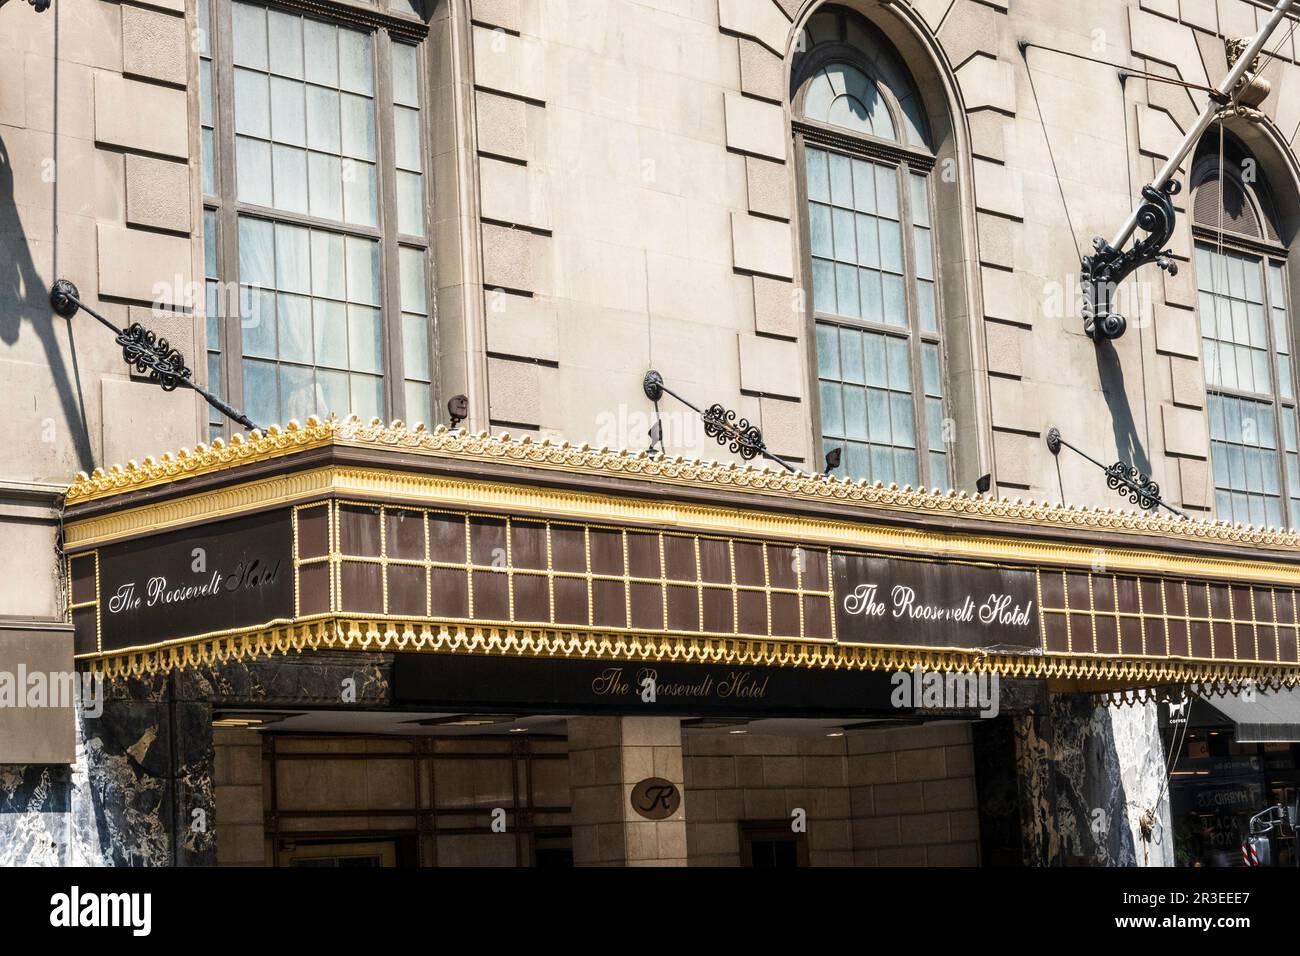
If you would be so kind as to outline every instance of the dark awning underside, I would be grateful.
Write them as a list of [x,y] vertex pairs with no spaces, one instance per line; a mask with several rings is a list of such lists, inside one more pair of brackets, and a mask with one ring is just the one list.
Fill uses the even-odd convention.
[[1236,740],[1240,743],[1279,743],[1300,742],[1300,686],[1278,691],[1256,691],[1253,696],[1235,695],[1212,699],[1207,702],[1236,725]]

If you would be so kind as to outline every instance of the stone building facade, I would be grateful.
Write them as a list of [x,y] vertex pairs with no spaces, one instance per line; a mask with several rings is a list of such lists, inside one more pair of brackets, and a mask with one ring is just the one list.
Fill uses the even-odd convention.
[[[465,395],[468,431],[728,461],[698,417],[666,395],[657,409],[642,390],[647,369],[696,405],[720,404],[759,429],[771,453],[814,475],[840,449],[839,477],[1096,509],[1130,507],[1083,456],[1047,447],[1051,428],[1096,460],[1130,464],[1191,520],[1287,529],[1300,525],[1300,449],[1296,437],[1292,239],[1299,221],[1300,44],[1286,20],[1260,73],[1273,86],[1258,115],[1225,117],[1182,170],[1171,274],[1149,266],[1121,289],[1130,328],[1119,340],[1094,342],[1080,320],[1079,256],[1123,221],[1230,67],[1227,40],[1255,35],[1270,7],[1254,0],[914,0],[57,0],[43,13],[15,0],[0,8],[0,670],[72,670],[74,589],[62,553],[68,489],[77,474],[233,439],[242,432],[187,389],[161,392],[90,315],[55,316],[48,291],[61,278],[115,326],[144,325],[182,352],[198,381],[266,426],[331,414],[448,425],[447,400]],[[672,718],[577,714],[541,733],[535,752],[499,740],[407,737],[397,723],[307,723],[284,735],[211,723],[233,708],[315,711],[340,671],[370,673],[375,713],[393,706],[390,654],[366,662],[316,661],[294,695],[278,659],[110,679],[103,712],[0,713],[0,854],[23,863],[294,863],[293,826],[319,837],[331,812],[349,832],[442,833],[375,852],[383,862],[530,864],[556,845],[579,861],[738,864],[772,848],[756,824],[815,804],[803,860],[817,864],[991,864],[998,806],[1015,807],[1008,857],[1027,863],[1172,864],[1167,804],[1155,706],[1101,707],[1087,680],[1024,680],[998,729],[961,721],[827,733],[697,726]],[[619,792],[648,776],[676,783],[684,804],[668,822],[632,818]],[[493,843],[489,807],[517,771],[546,785],[512,794],[511,819],[528,819],[527,839]],[[336,798],[317,806],[286,770],[314,761]],[[1079,543],[1095,572],[1122,560],[1103,535]],[[1282,531],[1269,539],[1268,560],[1293,568],[1297,544]],[[207,807],[211,828],[186,824]]]

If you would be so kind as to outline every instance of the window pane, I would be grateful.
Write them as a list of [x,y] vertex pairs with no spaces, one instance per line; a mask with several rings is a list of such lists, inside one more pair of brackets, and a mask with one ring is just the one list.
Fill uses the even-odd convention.
[[376,170],[374,165],[353,160],[347,158],[343,163],[343,191],[344,221],[353,224],[371,226],[377,225],[377,193]]
[[806,152],[806,162],[809,199],[815,202],[829,202],[830,198],[829,173],[827,164],[828,154],[823,151],[809,148]]
[[278,208],[293,212],[305,213],[309,211],[307,156],[306,152],[297,148],[275,145],[272,152],[273,168],[273,191],[274,205]]
[[403,311],[422,314],[428,314],[427,304],[425,272],[425,255],[423,251],[403,246],[399,252],[401,293],[401,307]]
[[271,134],[270,107],[268,77],[263,74],[237,68],[234,72],[234,98],[235,132],[269,140]]
[[882,274],[883,306],[884,321],[888,324],[904,328],[908,325],[908,319],[904,287],[904,282],[902,276],[886,273]]
[[917,281],[917,306],[920,326],[923,331],[930,332],[938,332],[938,325],[934,284],[931,282]]
[[898,206],[898,192],[897,173],[894,168],[878,165],[875,166],[877,207],[879,216],[895,219],[899,217]]
[[834,267],[832,263],[823,259],[814,259],[812,264],[814,305],[815,310],[822,313],[831,314],[835,313],[837,305],[836,301]]
[[913,222],[919,226],[930,226],[927,182],[924,176],[912,175],[910,179],[911,187],[911,201]]
[[264,426],[280,422],[276,367],[273,363],[249,360],[245,360],[242,364],[244,392],[244,408],[247,415],[254,421]]
[[313,369],[289,365],[280,365],[279,370],[280,384],[282,399],[282,416],[284,421],[296,420],[301,422],[310,416],[319,413]]
[[316,375],[319,398],[323,414],[333,413],[345,415],[350,413],[351,407],[349,376],[344,372],[318,370]]
[[855,207],[859,212],[872,213],[876,212],[875,187],[875,179],[873,165],[860,159],[853,159],[853,174]]
[[[861,384],[865,382],[863,347],[864,334],[845,328],[839,329],[841,377],[843,381]],[[865,336],[868,341],[873,337]]]
[[346,256],[347,290],[349,301],[374,305],[379,305],[379,246],[377,242],[361,238],[347,237],[346,242]]
[[416,48],[408,44],[394,43],[392,49],[393,93],[395,103],[417,108],[420,106],[418,71],[417,67],[418,55]]
[[429,423],[433,422],[432,409],[431,386],[425,383],[408,381],[405,386],[406,414],[408,423]]
[[828,436],[841,437],[845,435],[843,406],[842,401],[842,388],[839,384],[822,381],[819,390],[823,433]]
[[298,146],[306,146],[306,117],[303,85],[298,82],[273,76],[270,81],[271,111],[271,135],[276,142]]
[[305,43],[304,41],[306,78],[309,82],[337,88],[339,79],[337,27],[311,19],[305,19],[304,24]]
[[240,282],[249,285],[270,288],[274,287],[275,266],[274,262],[273,225],[266,220],[241,217],[239,221],[239,230]]
[[916,268],[918,277],[924,279],[934,279],[933,256],[933,251],[931,243],[931,234],[929,229],[914,229],[915,242]]
[[341,150],[340,114],[339,95],[336,91],[310,86],[306,88],[307,143],[313,149],[336,154]]
[[249,289],[246,299],[247,307],[241,313],[241,337],[244,355],[272,358],[277,357],[275,294],[271,290]]
[[927,396],[942,397],[942,392],[940,358],[938,345],[931,343],[927,343],[922,346],[922,363],[925,393]]
[[373,101],[369,99],[349,93],[342,93],[340,99],[341,117],[342,151],[345,156],[370,161],[375,160],[375,134]]
[[232,7],[233,52],[235,64],[263,70],[267,68],[267,42],[266,9],[261,6],[242,3],[234,3]]
[[314,295],[337,299],[344,299],[346,295],[346,279],[344,265],[344,239],[341,235],[317,230],[311,233],[311,290]]
[[424,236],[424,212],[423,179],[420,174],[396,171],[398,231],[405,235]]
[[420,115],[418,111],[397,106],[394,111],[394,137],[396,161],[400,168],[417,172],[422,170],[420,138]]
[[861,318],[876,323],[882,323],[886,321],[884,309],[882,286],[880,272],[864,269],[859,271],[859,282],[861,301]]
[[879,232],[875,217],[863,215],[857,215],[856,220],[856,233],[857,261],[860,265],[874,269],[880,269]]
[[[315,359],[318,365],[334,368],[346,369],[348,365],[348,344],[347,311],[345,304],[322,300],[316,300],[313,305]],[[331,406],[332,410],[341,410],[347,408],[346,404],[341,406]]]
[[349,364],[352,369],[368,372],[382,373],[384,369],[381,314],[379,310],[363,306],[349,305],[348,310],[349,336]]
[[383,378],[354,374],[350,376],[352,412],[365,420],[373,418],[384,419]]
[[428,382],[431,378],[428,343],[428,321],[425,316],[403,315],[403,352],[406,378]]
[[909,348],[905,339],[894,337],[888,337],[888,359],[889,381],[890,388],[896,390],[910,392],[911,388],[911,374]]
[[309,233],[306,228],[277,223],[275,227],[276,289],[307,294],[311,291],[310,253]]
[[340,88],[369,96],[374,93],[374,73],[371,35],[348,29],[342,29],[339,35],[339,70]]
[[879,222],[880,238],[880,257],[882,269],[899,274],[903,273],[903,254],[901,229],[897,222],[881,218]]
[[859,304],[858,269],[851,265],[837,264],[836,269],[836,282],[839,314],[850,317],[859,317]]
[[282,360],[310,365],[312,361],[312,335],[311,302],[307,297],[281,294],[277,300],[278,337],[279,356]]
[[237,195],[240,201],[258,205],[269,206],[273,205],[272,192],[271,148],[270,143],[238,136],[236,141]]
[[276,10],[268,10],[269,65],[272,73],[297,79],[303,78],[303,53],[302,18]]
[[849,158],[841,154],[835,153],[829,155],[831,195],[831,201],[837,206],[852,209],[854,204],[852,179],[851,162]]
[[312,215],[341,221],[343,215],[342,186],[342,170],[340,158],[334,156],[313,152],[308,154],[308,186],[310,211]]

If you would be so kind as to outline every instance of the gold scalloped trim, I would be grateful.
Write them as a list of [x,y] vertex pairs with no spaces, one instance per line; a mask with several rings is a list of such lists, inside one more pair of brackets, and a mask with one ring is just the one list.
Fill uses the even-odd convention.
[[142,677],[181,668],[243,662],[279,654],[348,650],[369,653],[413,652],[549,659],[641,661],[843,670],[898,671],[919,667],[931,672],[994,673],[1007,678],[1032,678],[1135,686],[1163,684],[1254,681],[1268,684],[1293,683],[1300,679],[1299,666],[1040,655],[1015,656],[946,649],[895,648],[788,641],[594,633],[517,627],[444,626],[357,618],[328,618],[174,643],[154,649],[84,656],[78,659],[110,677]]
[[699,488],[732,488],[756,495],[837,502],[908,514],[937,514],[1051,528],[1162,536],[1195,542],[1222,543],[1300,552],[1300,532],[1179,518],[1106,508],[1079,507],[911,488],[771,470],[745,465],[660,456],[542,440],[445,429],[406,428],[400,420],[387,427],[378,418],[364,424],[354,417],[344,421],[331,416],[327,421],[310,418],[305,425],[292,420],[285,428],[270,426],[265,433],[259,431],[162,456],[79,474],[65,499],[71,505],[250,464],[332,444],[392,450],[460,460],[503,462],[538,469],[629,478]]

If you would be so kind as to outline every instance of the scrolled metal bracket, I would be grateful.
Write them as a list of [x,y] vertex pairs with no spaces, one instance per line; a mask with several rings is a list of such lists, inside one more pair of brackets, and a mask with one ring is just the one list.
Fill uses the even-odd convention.
[[[701,416],[706,435],[747,462],[761,456],[796,474],[798,470],[767,449],[761,430],[746,419],[739,418],[736,412],[718,403],[703,410],[667,387],[661,374],[651,369],[643,378],[643,391],[647,398],[656,405],[656,413],[660,401],[666,393]],[[652,442],[658,444],[662,452],[663,428],[659,420],[651,430]]]
[[1175,231],[1176,213],[1171,199],[1181,191],[1181,183],[1171,179],[1161,187],[1145,186],[1142,191],[1144,201],[1137,211],[1137,227],[1147,234],[1128,249],[1119,249],[1099,236],[1093,240],[1094,254],[1082,259],[1083,316],[1085,332],[1095,341],[1119,339],[1127,329],[1128,320],[1113,309],[1114,293],[1119,284],[1144,265],[1154,264],[1172,276],[1178,275],[1178,266],[1168,245]]
[[80,311],[85,311],[114,333],[116,342],[122,350],[123,360],[139,374],[148,376],[148,380],[167,393],[185,387],[196,392],[225,416],[250,430],[260,428],[240,411],[222,400],[194,381],[184,356],[165,339],[137,322],[123,330],[81,301],[77,287],[65,278],[54,282],[49,298],[52,309],[60,316],[70,320]]
[[1168,504],[1161,498],[1159,485],[1135,467],[1121,461],[1108,466],[1103,464],[1065,440],[1057,426],[1048,430],[1046,441],[1049,451],[1057,457],[1063,447],[1068,448],[1103,471],[1106,475],[1108,487],[1145,511],[1163,508],[1180,517],[1190,520],[1188,515]]

